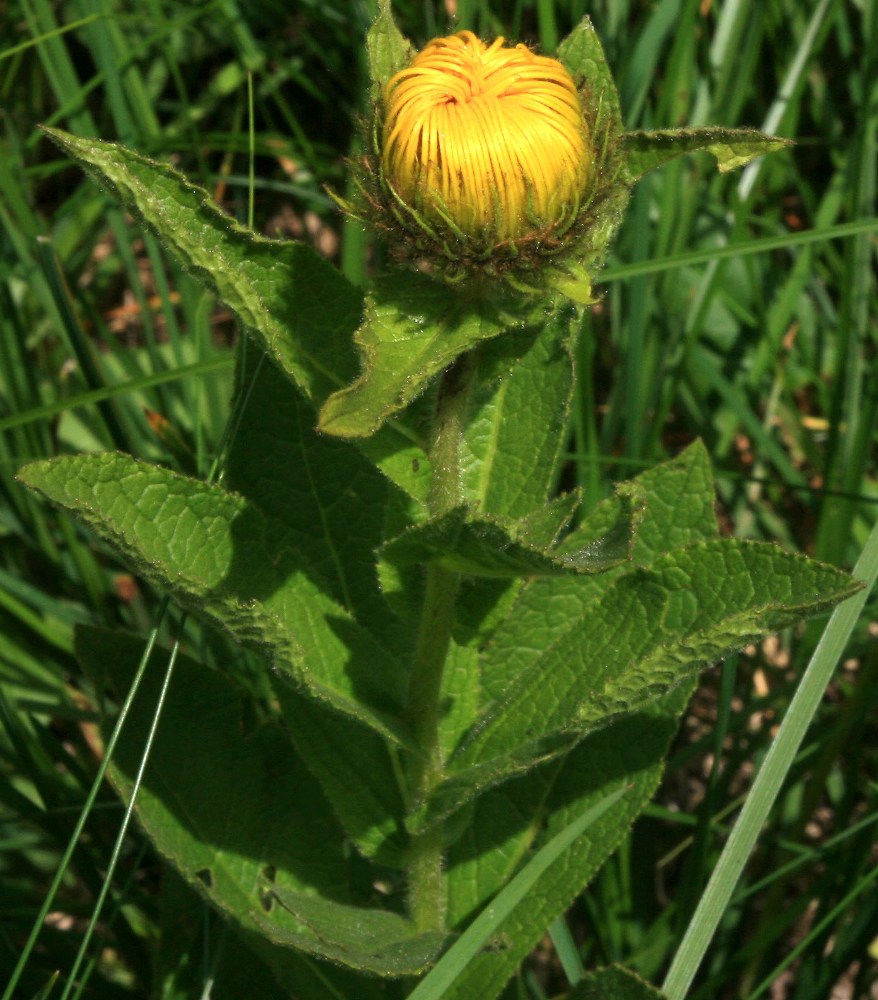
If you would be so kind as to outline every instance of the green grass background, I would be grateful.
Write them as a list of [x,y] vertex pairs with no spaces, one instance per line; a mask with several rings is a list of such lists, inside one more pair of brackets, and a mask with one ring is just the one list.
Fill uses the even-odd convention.
[[[39,122],[123,143],[175,164],[214,193],[231,214],[265,232],[315,241],[356,282],[366,282],[376,255],[363,229],[338,217],[323,185],[345,191],[344,157],[355,153],[366,83],[363,38],[376,6],[365,0],[77,0],[10,0],[0,8],[0,898],[0,984],[18,957],[85,800],[96,768],[95,701],[74,663],[72,637],[76,622],[110,623],[146,632],[156,620],[159,597],[130,578],[112,555],[65,515],[47,509],[13,480],[16,468],[30,460],[76,450],[116,448],[202,476],[209,472],[228,415],[234,330],[225,312],[104,194],[38,134]],[[795,147],[722,177],[707,156],[674,161],[639,184],[603,279],[600,303],[584,321],[566,486],[581,482],[591,504],[622,479],[702,436],[715,460],[723,528],[739,536],[765,538],[850,569],[876,521],[878,417],[876,256],[878,133],[878,3],[863,0],[456,0],[457,25],[535,43],[549,53],[583,14],[591,15],[616,73],[628,128],[713,124],[758,127],[796,140]],[[871,877],[878,862],[878,655],[874,606],[868,603],[689,996],[813,1000],[878,996],[878,898]],[[747,789],[825,623],[818,621],[714,670],[697,695],[655,804],[551,938],[561,961],[537,957],[510,987],[510,997],[554,996],[584,966],[620,961],[658,983],[667,970]],[[82,997],[147,997],[154,972],[151,939],[160,916],[159,865],[136,831],[127,838],[102,922],[103,936]],[[122,811],[108,790],[102,792],[16,996],[34,997],[56,969],[69,970],[104,875]],[[446,3],[396,0],[399,26],[418,44],[450,28]],[[208,660],[236,655],[218,635],[187,621],[184,636]],[[205,939],[219,932],[206,914]]]

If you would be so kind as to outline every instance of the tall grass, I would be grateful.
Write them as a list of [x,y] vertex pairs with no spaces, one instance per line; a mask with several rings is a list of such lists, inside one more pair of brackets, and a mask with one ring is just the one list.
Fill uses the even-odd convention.
[[[148,632],[162,599],[128,576],[112,555],[66,516],[46,509],[14,481],[14,470],[28,460],[76,450],[116,448],[196,474],[208,474],[228,418],[234,330],[221,308],[166,256],[161,246],[40,138],[39,122],[126,143],[152,156],[171,158],[238,217],[262,230],[314,241],[356,281],[365,282],[375,259],[369,236],[336,216],[323,185],[342,189],[365,85],[362,38],[376,5],[365,0],[209,0],[205,3],[9,0],[0,54],[0,609],[0,970],[12,970],[44,901],[102,758],[96,723],[100,693],[88,689],[72,654],[76,622],[104,623]],[[797,143],[736,175],[718,176],[707,157],[675,161],[639,185],[605,276],[600,304],[583,321],[567,477],[595,503],[612,484],[702,436],[715,459],[724,530],[772,540],[851,568],[877,519],[878,305],[875,292],[878,137],[878,5],[842,0],[570,0],[419,2],[398,0],[399,24],[418,43],[449,28],[448,7],[461,27],[522,38],[551,50],[581,16],[591,14],[614,66],[629,128],[712,123],[763,126]],[[810,728],[688,995],[693,998],[862,998],[875,988],[878,899],[873,882],[878,804],[875,608],[868,602]],[[534,959],[509,995],[532,997],[560,992],[586,967],[619,960],[657,983],[669,968],[741,805],[825,622],[729,660],[706,678],[691,708],[655,804],[552,936],[562,961]],[[147,997],[153,973],[150,943],[162,921],[159,861],[131,830],[108,888],[99,946],[84,996]],[[19,986],[20,996],[37,996],[56,968],[68,973],[100,893],[122,813],[111,792],[99,793]],[[181,635],[207,659],[259,672],[216,634],[188,620]]]

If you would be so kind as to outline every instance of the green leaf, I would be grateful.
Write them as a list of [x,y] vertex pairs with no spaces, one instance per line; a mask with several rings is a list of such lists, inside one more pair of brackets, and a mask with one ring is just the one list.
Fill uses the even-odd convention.
[[447,861],[452,925],[460,925],[487,904],[516,870],[527,863],[536,850],[610,795],[625,793],[589,827],[588,835],[570,844],[543,875],[526,900],[510,912],[496,932],[504,947],[482,952],[465,970],[447,1000],[498,996],[502,987],[544,935],[551,922],[564,913],[614,851],[657,788],[668,747],[677,728],[677,720],[695,684],[694,679],[651,706],[585,738],[571,753],[486,792],[473,803],[462,834],[449,853]]
[[621,1000],[661,1000],[665,995],[630,971],[619,966],[612,966],[597,970],[586,975],[567,995],[567,1000]]
[[[619,788],[628,787],[627,794],[590,828],[588,837],[577,840],[552,867],[526,901],[511,913],[497,932],[505,947],[481,952],[456,983],[454,1000],[495,996],[559,914],[563,913],[614,851],[657,787],[667,749],[677,728],[677,720],[697,681],[693,677],[659,700],[587,736],[570,753],[482,793],[458,815],[465,819],[446,859],[451,926],[464,926],[531,856],[535,846],[545,842],[597,802]],[[619,569],[594,577],[545,577],[532,580],[520,591],[502,627],[488,641],[480,635],[472,641],[489,648],[469,677],[461,678],[462,696],[483,707],[492,698],[500,698],[514,677],[527,669],[623,570]],[[634,563],[646,566],[665,550],[716,536],[712,473],[705,448],[698,442],[672,460],[643,473],[635,481],[649,497],[633,546]],[[605,533],[618,516],[619,498],[613,496],[598,506],[573,536],[584,543]],[[479,621],[476,595],[466,592],[460,604]],[[478,708],[470,708],[469,725],[474,722]]]
[[538,884],[542,875],[550,869],[570,846],[590,828],[625,792],[621,789],[596,804],[559,833],[530,859],[529,863],[500,891],[489,907],[485,908],[424,979],[410,995],[410,1000],[437,1000],[455,995],[456,980],[479,954],[493,945],[503,947],[502,939],[495,939],[496,932],[511,912],[525,900]]
[[[564,541],[567,545],[584,547],[612,532],[614,526],[624,522],[625,491],[635,486],[648,500],[644,509],[638,511],[632,555],[634,565],[647,566],[665,551],[717,536],[712,473],[707,452],[699,441],[675,458],[642,474],[630,483],[621,484],[615,495],[599,503],[583,524]],[[561,639],[569,628],[627,567],[623,565],[604,574],[590,577],[545,577],[531,580],[519,592],[501,627],[495,629],[489,644],[482,635],[478,640],[484,651],[481,674],[482,707],[501,697],[518,676],[529,670],[542,651]]]
[[370,78],[372,83],[372,100],[377,101],[383,97],[383,90],[390,78],[409,64],[417,51],[399,30],[393,18],[390,0],[381,0],[379,12],[367,35],[366,42],[368,57]]
[[261,238],[239,224],[220,209],[205,190],[194,185],[174,169],[117,144],[77,137],[48,127],[44,131],[158,234],[182,265],[204,280],[260,341],[264,349],[311,400],[319,400],[346,382],[357,369],[350,338],[359,320],[362,307],[361,293],[305,244]]
[[448,814],[478,792],[570,749],[585,734],[641,707],[727,653],[818,610],[831,606],[859,589],[845,573],[767,544],[720,539],[666,554],[647,568],[622,575],[607,589],[606,594],[518,676],[496,702],[488,706],[449,763],[450,776],[425,809],[411,817],[411,829]]
[[292,739],[300,754],[320,783],[346,833],[362,854],[382,864],[399,869],[405,866],[408,841],[404,825],[405,809],[390,749],[380,735],[351,718],[323,708],[286,684],[278,683],[276,689],[277,697]]
[[[322,977],[356,990],[356,980],[335,976],[333,969],[320,970],[290,949],[284,933],[297,934],[297,947],[318,955],[323,946],[318,936],[283,911],[273,915],[272,934],[267,936],[259,888],[267,869],[272,872],[277,891],[306,892],[348,906],[369,890],[368,872],[357,873],[346,857],[345,838],[317,784],[276,722],[258,720],[253,703],[224,676],[180,655],[177,662],[135,809],[140,823],[157,848],[200,895],[231,918],[246,942],[274,969],[290,995],[313,995]],[[96,686],[123,695],[141,657],[143,640],[90,627],[77,630],[77,657]],[[111,779],[124,799],[129,795],[152,720],[163,671],[149,669],[127,720],[110,769]]]
[[[190,183],[177,170],[118,145],[70,135],[59,130],[46,128],[46,133],[81,164],[120,201],[153,229],[180,263],[207,284],[314,405],[355,377],[357,366],[352,340],[362,314],[362,294],[311,248],[299,243],[261,238],[238,224],[216,205],[205,190]],[[391,478],[418,497],[418,485],[410,483],[413,463],[425,470],[429,467],[416,435],[396,423],[364,448]]]
[[[525,582],[469,578],[463,581],[457,611],[458,620],[443,682],[442,702],[450,707],[441,724],[441,743],[447,758],[490,703],[502,700],[517,678],[527,673],[546,649],[565,636],[570,627],[629,565],[625,563],[595,576],[547,576],[531,578]],[[625,546],[631,537],[626,508],[631,508],[636,527],[631,554],[636,565],[647,565],[665,549],[716,536],[712,472],[706,450],[698,441],[678,457],[644,473],[631,483],[620,484],[615,495],[599,504],[582,525],[563,542],[573,548],[583,548],[621,528],[626,534],[618,539]],[[641,506],[641,497],[650,497],[645,508]],[[533,812],[542,800],[538,795]],[[448,803],[449,812],[457,807]],[[479,872],[490,870],[487,864]],[[469,796],[464,791],[461,802]]]
[[577,86],[585,88],[587,108],[595,108],[600,115],[602,128],[598,129],[612,139],[621,131],[623,120],[615,81],[598,36],[589,18],[585,17],[560,44],[556,56],[571,74]]
[[704,127],[629,132],[623,136],[621,153],[627,180],[632,184],[651,170],[679,156],[698,151],[708,151],[716,158],[719,170],[724,173],[745,165],[758,157],[792,145],[789,140],[770,136],[753,129],[732,129],[720,127]]
[[568,736],[593,729],[671,689],[680,680],[736,649],[819,610],[828,608],[856,591],[859,586],[841,571],[771,545],[730,539],[718,539],[674,551],[656,560],[649,569],[637,570],[619,577],[602,599],[518,681],[497,706],[492,706],[475,726],[473,738],[451,762],[452,768],[479,765],[509,754],[518,761],[535,760],[569,742]]
[[460,354],[508,329],[525,325],[519,315],[508,315],[499,303],[484,297],[453,293],[443,284],[422,275],[399,271],[376,281],[374,289],[367,297],[363,322],[355,336],[362,363],[362,373],[355,383],[331,395],[320,411],[319,428],[323,432],[342,437],[361,438],[374,434],[388,418],[410,404],[436,375],[450,365]]
[[452,571],[471,576],[501,578],[543,575],[590,574],[601,573],[629,559],[636,521],[644,501],[638,490],[633,487],[625,492],[618,520],[603,537],[592,540],[586,545],[565,543],[553,549],[534,546],[525,530],[516,530],[518,526],[482,517],[471,517],[466,508],[457,508],[422,525],[414,526],[386,544],[381,551],[382,558],[400,567],[435,561]]
[[315,950],[312,942],[316,939],[319,943],[317,954],[348,966],[384,976],[407,976],[420,974],[434,961],[447,940],[447,935],[435,932],[419,933],[411,922],[396,913],[372,908],[356,907],[277,887],[270,881],[264,881],[261,893],[264,908],[274,914],[281,910],[291,915],[306,930],[302,932],[272,927],[264,916],[255,918],[275,939],[300,948]]
[[125,456],[111,453],[84,455],[34,463],[19,472],[21,480],[60,506],[70,510],[114,546],[137,572],[174,595],[183,605],[212,619],[239,639],[264,652],[278,666],[287,671],[315,697],[356,718],[398,743],[406,737],[393,716],[405,693],[404,668],[312,579],[285,526],[265,516],[256,506],[241,497]]
[[[410,629],[394,615],[378,589],[375,550],[384,542],[386,521],[392,520],[408,524],[421,516],[420,506],[391,482],[351,444],[316,433],[308,405],[275,365],[266,358],[257,366],[254,358],[248,362],[249,374],[239,378],[240,409],[227,463],[226,486],[250,500],[282,529],[277,542],[290,538],[312,578],[381,642],[403,655]],[[425,493],[430,471],[420,470]]]
[[[461,438],[462,491],[467,504],[483,513],[519,519],[544,504],[555,484],[565,435],[573,386],[573,365],[568,343],[576,319],[566,310],[558,310],[542,323],[535,341],[529,331],[514,331],[484,345],[477,353],[474,389],[469,400],[465,431]],[[525,343],[525,350],[519,349],[518,340]]]

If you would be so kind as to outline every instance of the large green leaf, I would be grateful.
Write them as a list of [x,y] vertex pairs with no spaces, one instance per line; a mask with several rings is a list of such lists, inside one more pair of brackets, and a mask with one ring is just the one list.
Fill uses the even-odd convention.
[[[452,926],[464,926],[532,855],[533,851],[615,790],[628,788],[624,797],[565,852],[523,904],[514,910],[497,931],[505,947],[485,950],[469,964],[456,985],[454,1000],[496,996],[554,919],[564,912],[618,845],[658,784],[667,748],[695,682],[693,677],[663,698],[587,737],[567,755],[480,794],[460,815],[466,818],[446,859]],[[480,665],[468,678],[467,697],[481,707],[500,696],[515,676],[524,671],[601,595],[622,569],[593,577],[546,577],[533,580],[521,590],[501,626],[494,631]],[[716,537],[711,466],[705,449],[698,442],[676,458],[642,474],[635,481],[649,497],[634,543],[633,557],[636,565],[647,565],[668,549]],[[582,544],[603,534],[618,516],[619,499],[614,496],[598,506],[573,537]],[[487,639],[473,628],[473,642],[484,648]]]
[[462,491],[466,503],[483,514],[522,519],[545,502],[556,483],[560,453],[564,443],[573,383],[573,366],[568,343],[575,321],[568,310],[559,310],[546,320],[532,344],[528,334],[524,352],[514,350],[513,341],[524,338],[520,332],[506,335],[484,345],[478,352],[477,369],[460,446]]
[[538,849],[609,795],[624,791],[622,798],[558,858],[526,899],[508,915],[496,933],[504,947],[483,952],[472,962],[447,1000],[468,1000],[469,996],[494,997],[544,935],[553,920],[566,911],[624,839],[634,821],[657,790],[666,753],[677,728],[677,720],[694,686],[690,682],[649,707],[585,738],[570,754],[492,789],[474,801],[461,835],[448,854],[448,885],[456,926],[467,923]]
[[[225,486],[250,500],[283,531],[276,537],[280,548],[288,537],[322,587],[383,643],[403,653],[410,629],[392,614],[378,587],[375,551],[384,541],[386,525],[407,524],[423,515],[420,506],[391,482],[351,444],[316,433],[310,408],[276,366],[266,358],[259,364],[251,358],[247,373],[239,376],[240,408],[226,466]],[[425,478],[424,491],[430,476],[429,468],[416,474]]]
[[[579,816],[541,848],[516,875],[507,882],[488,907],[483,910],[411,994],[412,1000],[437,1000],[454,995],[461,995],[458,984],[461,977],[466,975],[471,964],[480,954],[505,945],[504,937],[497,933],[508,916],[529,899],[547,871],[551,870],[567,849],[599,820],[625,792],[623,788],[602,799]],[[467,991],[466,996],[476,995]]]
[[[315,405],[353,379],[357,368],[352,339],[362,315],[362,294],[310,247],[293,242],[261,238],[238,224],[214,203],[206,191],[192,184],[172,168],[119,145],[74,136],[48,127],[45,132],[123,203],[153,229],[181,264],[202,279],[233,312],[284,372]],[[426,472],[427,462],[416,435],[396,423],[364,448],[389,476],[417,497],[419,476],[411,479],[414,465]]]
[[[462,606],[471,612],[468,641],[481,649],[479,662],[468,682],[469,701],[482,709],[502,699],[516,679],[531,670],[546,650],[565,637],[571,622],[581,619],[588,608],[624,570],[619,569],[594,577],[533,579],[511,599],[485,595],[484,605],[502,605],[499,623],[495,620],[486,635],[482,622],[490,615],[474,601],[471,588],[464,591]],[[634,539],[633,564],[646,567],[665,551],[716,536],[713,487],[709,459],[703,446],[698,442],[676,458],[646,472],[626,486],[637,486],[649,498]],[[536,816],[560,773],[556,762],[487,793],[475,805],[483,818],[476,826],[481,832],[498,823],[507,832],[495,839],[505,844],[510,836],[509,816]],[[588,747],[609,739],[611,747],[623,720],[605,731],[593,734],[568,760],[578,760],[573,774],[579,774],[583,789],[601,787],[605,775],[610,781],[616,770],[605,765],[609,757],[621,761],[626,757],[625,740],[620,739],[618,752],[595,750],[592,757],[600,766],[590,767]],[[583,545],[607,532],[620,515],[622,499],[617,495],[599,504],[570,539]],[[477,876],[469,877],[468,886],[475,893],[473,904],[488,897],[500,877],[488,860],[491,837],[484,837]],[[664,716],[673,719],[677,695],[661,700]],[[670,729],[652,750],[654,762],[660,760]],[[498,863],[505,867],[510,861],[505,848]],[[643,710],[662,715],[655,707]],[[631,771],[638,771],[642,765],[632,764]],[[520,804],[512,809],[511,799]],[[470,725],[478,713],[474,709]],[[467,898],[460,886],[461,899]]]
[[[461,927],[481,909],[536,849],[612,790],[630,785],[629,793],[555,864],[523,904],[498,928],[497,939],[503,946],[485,950],[468,966],[447,998],[494,997],[554,918],[561,914],[618,844],[659,781],[662,760],[694,681],[690,679],[668,694],[588,736],[568,754],[480,794],[462,814],[467,818],[447,857],[449,897],[454,901],[452,919]],[[695,445],[677,459],[638,478],[650,498],[634,547],[635,562],[644,566],[659,564],[667,548],[714,538],[716,530],[710,469],[703,447]],[[509,627],[521,627],[530,638],[516,667],[527,674],[544,654],[545,648],[563,638],[571,617],[581,616],[590,602],[611,591],[625,575],[624,568],[591,579],[542,578],[526,588],[490,646],[498,642]],[[615,499],[599,506],[580,531],[584,539],[599,536],[615,513]],[[483,661],[483,686],[501,697],[509,682],[492,689],[490,675],[502,667],[512,647],[505,647]],[[532,589],[543,594],[531,607],[545,616],[541,628],[533,632],[534,620],[521,624],[522,597]],[[572,600],[575,589],[583,583],[590,593],[581,605]]]
[[[857,588],[846,574],[771,546],[720,539],[661,555],[649,568],[624,573],[606,587],[605,594],[575,617],[568,614],[576,601],[554,608],[559,628],[543,646],[532,636],[516,673],[485,707],[449,763],[451,776],[438,790],[429,804],[409,820],[412,830],[450,813],[482,790],[570,749],[584,734],[644,705],[714,660],[756,638],[839,601]],[[493,657],[489,644],[481,675],[488,678]],[[496,634],[501,649],[503,629]],[[518,620],[514,606],[509,618]]]
[[[503,697],[516,677],[528,670],[545,649],[554,644],[626,567],[624,563],[601,574],[589,576],[544,576],[521,580],[465,579],[461,584],[455,632],[442,687],[442,703],[449,706],[440,723],[440,742],[448,757],[488,704]],[[564,539],[564,548],[580,550],[615,534],[621,550],[634,542],[628,554],[636,565],[645,565],[665,549],[715,535],[714,496],[709,458],[698,442],[675,459],[645,473],[632,482],[620,484],[615,495],[599,504],[577,530]],[[550,534],[564,520],[567,497],[533,513],[527,520],[533,532],[544,517]],[[644,497],[649,497],[646,507],[640,507]]]
[[[540,653],[560,639],[573,621],[581,617],[585,609],[604,593],[613,580],[625,570],[623,566],[598,576],[577,578],[547,577],[532,580],[521,588],[501,627],[493,631],[490,644],[480,637],[484,652],[481,679],[482,705],[500,698],[517,676],[528,670]],[[673,459],[642,474],[623,487],[637,487],[648,500],[639,517],[632,553],[634,566],[648,566],[660,553],[716,536],[715,499],[710,461],[704,446],[698,441]],[[619,522],[623,512],[624,496],[618,493],[598,504],[585,521],[566,541],[567,545],[583,547],[606,535]]]
[[570,748],[582,736],[621,715],[631,713],[725,654],[818,610],[831,606],[856,591],[858,585],[842,572],[770,545],[719,539],[672,552],[656,560],[650,568],[627,573],[614,582],[603,596],[521,675],[495,704],[488,707],[449,764],[453,777],[437,793],[431,809],[441,815],[481,787],[486,787]]
[[[320,411],[319,430],[340,437],[361,438],[374,434],[389,417],[406,407],[423,392],[429,382],[462,354],[482,342],[525,326],[521,301],[508,308],[501,297],[491,297],[481,289],[465,288],[454,292],[440,282],[421,274],[399,271],[377,280],[367,298],[363,321],[355,335],[363,369],[358,379],[351,385],[331,395]],[[532,335],[540,328],[534,324]]]
[[400,725],[392,718],[404,695],[406,681],[402,666],[313,579],[284,525],[267,517],[247,499],[120,454],[85,455],[34,463],[21,471],[20,479],[56,503],[72,511],[119,550],[136,571],[174,595],[182,604],[213,619],[242,641],[254,645],[317,697],[398,742],[404,738]]
[[631,184],[651,170],[675,158],[692,152],[707,151],[715,157],[720,172],[727,172],[745,165],[760,156],[790,146],[789,140],[767,135],[753,129],[733,129],[721,127],[701,127],[628,132],[623,136],[621,154],[627,179]]
[[[322,978],[328,996],[334,982],[342,997],[357,989],[358,981],[329,967],[318,969],[290,948],[286,936],[294,934],[298,949],[321,955],[324,948],[319,936],[284,910],[266,912],[261,890],[268,871],[278,892],[307,893],[338,905],[351,906],[369,893],[369,877],[347,858],[344,835],[318,785],[276,722],[259,720],[249,699],[224,676],[181,655],[176,665],[136,806],[137,817],[159,851],[170,861],[190,885],[231,919],[245,940],[268,963],[291,996],[313,995]],[[93,627],[77,630],[77,656],[95,685],[123,697],[142,653],[143,640]],[[155,665],[149,667],[116,748],[110,773],[115,787],[127,798],[143,752],[164,673]],[[372,995],[367,983],[362,996]]]
[[350,338],[358,323],[362,307],[362,294],[315,252],[304,244],[263,238],[241,226],[219,208],[205,190],[194,185],[174,169],[117,144],[77,137],[48,127],[44,131],[158,234],[181,263],[205,281],[260,341],[264,348],[311,400],[320,400],[346,382],[357,369]]

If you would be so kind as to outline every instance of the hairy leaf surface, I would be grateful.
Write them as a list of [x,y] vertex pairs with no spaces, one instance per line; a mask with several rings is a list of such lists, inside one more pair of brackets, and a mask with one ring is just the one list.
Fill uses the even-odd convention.
[[716,159],[719,170],[724,173],[743,166],[760,156],[790,146],[788,140],[764,134],[754,129],[734,129],[719,127],[702,127],[629,132],[623,136],[622,154],[627,178],[633,183],[648,172],[675,158],[692,152],[707,151]]
[[401,666],[307,573],[307,564],[284,529],[242,497],[117,453],[76,456],[31,464],[20,473],[21,479],[56,503],[72,511],[120,551],[138,572],[179,599],[186,607],[210,617],[240,640],[259,649],[315,696],[396,741],[403,739],[402,730],[392,717],[404,692],[405,678]]
[[[361,359],[361,372],[355,383],[331,395],[320,411],[319,426],[321,431],[340,437],[361,438],[371,436],[394,414],[406,407],[424,391],[429,382],[464,352],[503,333],[528,327],[520,308],[514,311],[505,308],[502,298],[451,293],[446,286],[427,276],[398,270],[391,276],[377,279],[367,297],[363,321],[354,337]],[[533,326],[531,337],[536,335],[537,327]]]
[[[176,170],[119,145],[71,135],[60,130],[46,128],[46,133],[155,232],[180,263],[208,284],[315,407],[354,377],[357,367],[352,338],[362,317],[363,295],[313,249],[301,243],[261,238],[237,223],[214,203],[207,191],[191,183]],[[425,470],[429,466],[417,434],[397,423],[362,447],[390,478],[417,497],[422,479],[412,475],[413,466]]]
[[572,748],[581,737],[621,715],[632,713],[717,659],[763,635],[835,603],[859,589],[845,573],[770,545],[720,539],[672,552],[656,560],[648,570],[638,570],[622,575],[593,606],[485,711],[450,762],[451,777],[436,793],[428,811],[441,816],[485,788]]

